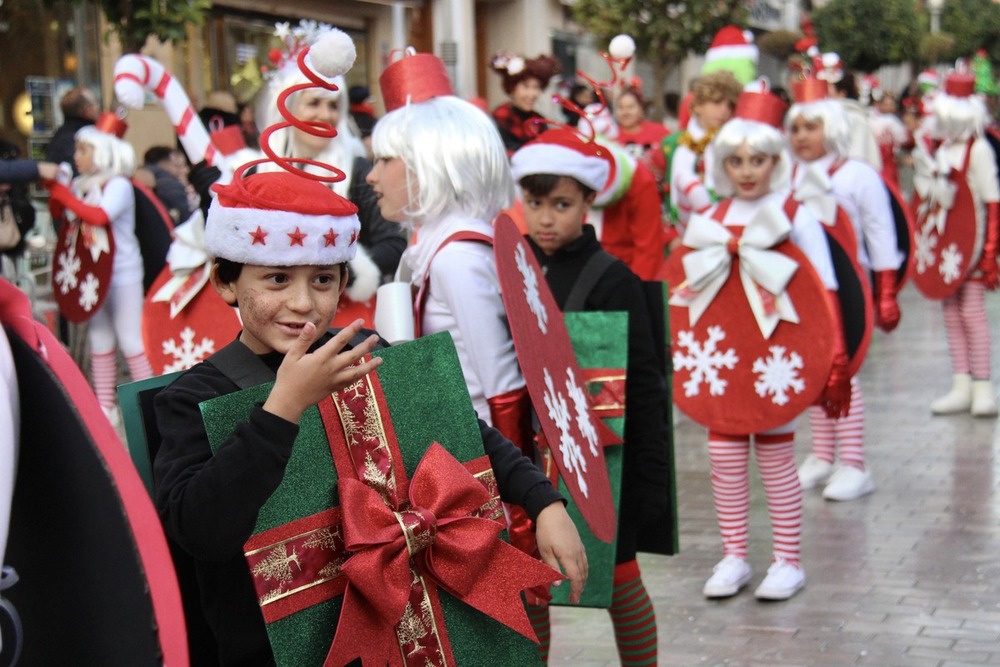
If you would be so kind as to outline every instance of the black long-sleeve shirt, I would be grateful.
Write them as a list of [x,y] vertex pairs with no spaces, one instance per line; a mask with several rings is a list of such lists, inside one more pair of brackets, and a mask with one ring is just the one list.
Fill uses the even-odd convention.
[[[668,435],[664,411],[667,405],[665,380],[659,369],[648,309],[640,280],[622,261],[614,260],[584,300],[583,311],[626,311],[628,315],[628,356],[626,372],[626,407],[624,435],[622,495],[620,500],[617,563],[627,562],[635,557],[637,529],[641,515],[652,516],[662,512],[669,500],[669,474]],[[604,251],[591,225],[585,225],[581,237],[548,256],[528,238],[529,243],[545,273],[546,280],[560,309],[564,308],[572,290],[591,256]]]
[[[273,664],[273,657],[242,546],[252,533],[259,510],[281,483],[299,427],[256,406],[246,422],[241,422],[213,456],[198,406],[203,401],[235,392],[240,388],[209,362],[196,365],[157,395],[154,406],[162,441],[154,459],[155,502],[167,535],[194,558],[204,615],[218,642],[222,666],[256,666]],[[523,506],[533,519],[544,508],[563,499],[531,461],[497,431],[479,421],[480,431],[504,501]],[[276,352],[259,357],[275,373],[284,356]]]

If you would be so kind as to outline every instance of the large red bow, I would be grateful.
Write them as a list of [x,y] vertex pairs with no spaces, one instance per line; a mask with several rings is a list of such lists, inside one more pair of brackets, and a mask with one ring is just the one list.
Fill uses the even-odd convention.
[[536,641],[519,595],[523,589],[565,578],[548,566],[524,554],[497,538],[501,527],[497,522],[475,516],[478,509],[490,500],[490,495],[462,464],[436,442],[426,452],[408,484],[408,500],[393,509],[375,489],[354,478],[342,478],[339,485],[346,550],[353,552],[341,571],[348,581],[336,634],[325,665],[342,665],[357,657],[372,665],[405,665],[415,658],[419,664],[438,664],[439,655],[413,655],[428,648],[415,639],[409,651],[401,645],[407,630],[398,628],[406,615],[421,615],[425,589],[437,585],[474,608]]

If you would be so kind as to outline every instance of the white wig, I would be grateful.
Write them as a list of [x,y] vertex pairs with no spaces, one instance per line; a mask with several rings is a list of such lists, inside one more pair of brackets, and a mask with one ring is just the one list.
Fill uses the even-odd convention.
[[[302,93],[316,94],[323,99],[333,99],[339,112],[336,137],[332,138],[325,149],[313,159],[332,165],[343,171],[346,178],[332,186],[335,192],[346,197],[352,181],[354,160],[358,157],[364,157],[366,153],[363,143],[351,132],[345,80],[342,75],[330,79],[340,90],[331,91],[318,86],[293,93],[286,100],[287,108],[293,112]],[[277,108],[277,100],[281,92],[286,88],[310,81],[296,68],[292,74],[272,83],[268,88],[264,106],[260,110],[261,116],[265,121],[265,127],[285,121]],[[295,127],[285,127],[276,131],[270,136],[269,145],[280,157],[305,157],[297,149],[295,143]],[[281,167],[266,162],[259,167],[258,171],[282,171]],[[308,164],[304,170],[311,173],[326,174],[326,170]]]
[[75,133],[75,141],[90,145],[93,149],[93,162],[99,174],[107,177],[119,175],[131,177],[136,169],[136,156],[133,147],[128,143],[111,134],[106,133],[91,125],[82,128]]
[[376,158],[400,157],[406,166],[408,179],[412,178],[410,191],[418,193],[406,213],[416,222],[457,212],[482,220],[490,221],[513,201],[514,187],[507,154],[495,124],[490,116],[468,102],[453,96],[441,96],[421,103],[405,105],[386,114],[375,126],[372,137],[372,148]]
[[984,101],[980,95],[964,96],[960,97],[947,94],[943,91],[939,91],[935,96],[932,105],[932,111],[938,135],[943,138],[955,141],[960,141],[968,138],[981,136],[984,130],[988,116],[988,112]]
[[850,123],[842,103],[835,99],[823,99],[810,102],[793,104],[786,115],[785,124],[786,131],[790,133],[794,120],[800,117],[811,122],[819,121],[823,123],[824,141],[824,146],[827,152],[846,157],[850,154],[851,138]]
[[713,153],[713,175],[716,192],[720,195],[728,197],[733,195],[735,190],[725,170],[724,164],[726,159],[745,144],[751,153],[769,155],[778,157],[778,161],[771,175],[770,188],[773,191],[787,188],[790,183],[790,166],[783,136],[779,130],[771,125],[741,118],[734,118],[727,122],[719,131],[712,143],[711,149]]

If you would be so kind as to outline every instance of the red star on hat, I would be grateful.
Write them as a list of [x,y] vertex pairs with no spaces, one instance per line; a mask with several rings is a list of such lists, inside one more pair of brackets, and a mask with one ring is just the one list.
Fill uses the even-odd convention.
[[335,246],[337,239],[339,235],[331,228],[323,237],[326,241],[324,247]]
[[252,245],[260,244],[261,245],[266,245],[266,237],[268,234],[268,232],[263,230],[258,224],[256,231],[249,232],[250,236],[253,238]]
[[288,232],[287,234],[290,239],[290,246],[298,245],[299,246],[303,246],[303,240],[309,235],[301,232],[299,227],[297,226],[293,232]]

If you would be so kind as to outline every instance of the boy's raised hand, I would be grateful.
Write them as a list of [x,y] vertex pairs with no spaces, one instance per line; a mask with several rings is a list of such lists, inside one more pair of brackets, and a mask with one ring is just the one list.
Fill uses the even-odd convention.
[[264,410],[297,424],[303,412],[330,394],[351,384],[379,366],[383,361],[379,358],[372,358],[361,364],[361,358],[370,353],[378,341],[378,335],[372,335],[361,344],[350,350],[344,350],[344,346],[355,336],[362,327],[363,321],[359,319],[343,329],[326,343],[310,354],[309,348],[321,334],[313,323],[307,323],[298,338],[292,345],[278,369],[275,385],[263,406]]
[[542,560],[551,567],[563,571],[570,581],[571,589],[569,601],[573,603],[579,602],[588,576],[588,564],[586,552],[576,527],[561,502],[555,502],[544,508],[538,515],[535,521],[536,527],[536,541]]

